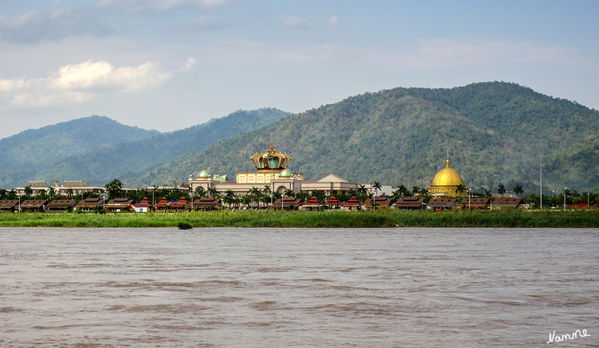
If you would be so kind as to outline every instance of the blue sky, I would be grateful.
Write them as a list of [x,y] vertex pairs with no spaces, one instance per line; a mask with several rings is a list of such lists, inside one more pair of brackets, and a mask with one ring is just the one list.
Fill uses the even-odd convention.
[[2,1],[0,10],[0,138],[25,130],[94,114],[105,115],[125,124],[167,131],[183,128],[241,109],[272,107],[298,112],[338,101],[351,95],[397,87],[453,87],[481,81],[504,81],[515,82],[552,96],[573,100],[599,110],[599,23],[599,1],[346,1],[152,0],[25,1]]

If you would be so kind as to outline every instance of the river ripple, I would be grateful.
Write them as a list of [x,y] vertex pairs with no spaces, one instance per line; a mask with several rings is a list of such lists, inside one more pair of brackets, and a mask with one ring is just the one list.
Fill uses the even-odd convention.
[[358,347],[425,346],[547,346],[549,332],[566,333],[585,328],[592,336],[571,341],[571,345],[599,345],[599,229],[196,229],[188,231],[173,229],[112,229],[0,228],[0,346],[182,346],[197,347],[230,346],[354,346]]

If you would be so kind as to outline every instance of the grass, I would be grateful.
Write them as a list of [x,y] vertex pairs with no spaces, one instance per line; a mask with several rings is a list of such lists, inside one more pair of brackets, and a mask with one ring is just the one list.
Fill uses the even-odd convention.
[[176,227],[180,224],[188,224],[194,227],[599,227],[599,210],[545,211],[504,210],[500,211],[447,211],[441,212],[419,211],[369,211],[351,212],[329,211],[306,212],[288,211],[224,211],[169,213],[152,213],[140,214],[130,213],[108,214],[42,213],[0,214],[0,227],[163,227]]

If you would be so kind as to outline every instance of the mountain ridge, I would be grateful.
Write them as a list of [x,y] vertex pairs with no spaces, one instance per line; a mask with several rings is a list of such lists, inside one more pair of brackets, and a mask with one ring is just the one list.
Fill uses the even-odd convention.
[[135,184],[160,181],[164,178],[184,180],[189,173],[196,173],[203,167],[208,167],[213,173],[234,175],[236,171],[253,170],[248,159],[253,153],[262,151],[272,142],[279,150],[292,154],[291,169],[305,173],[307,179],[316,179],[330,172],[351,180],[362,182],[380,181],[389,184],[428,187],[435,173],[444,167],[448,146],[452,165],[462,174],[468,187],[493,190],[501,183],[510,187],[518,183],[530,191],[538,188],[539,160],[542,155],[546,162],[544,185],[556,188],[565,185],[582,189],[599,189],[593,175],[585,176],[580,174],[590,170],[599,173],[599,162],[592,163],[582,169],[570,170],[573,176],[569,178],[560,178],[560,168],[554,167],[561,157],[561,167],[575,168],[582,165],[565,151],[574,154],[591,150],[583,148],[588,144],[599,144],[599,135],[592,130],[599,128],[599,112],[560,98],[550,97],[513,83],[497,82],[485,82],[447,89],[398,88],[353,96],[339,102],[306,111],[255,132],[222,140],[200,152],[188,157],[159,165],[140,176],[126,178]]
[[[277,121],[290,114],[274,108],[264,108],[251,111],[238,110],[226,116],[212,119],[206,122],[176,131],[165,133],[154,132],[148,136],[140,139],[124,137],[124,141],[100,144],[100,146],[54,160],[44,167],[40,166],[19,172],[0,172],[0,182],[24,185],[23,179],[29,180],[80,179],[95,185],[102,185],[116,177],[141,172],[152,165],[182,156],[190,152],[199,150],[219,139],[245,131],[252,130]],[[16,182],[14,176],[20,177],[21,182]]]

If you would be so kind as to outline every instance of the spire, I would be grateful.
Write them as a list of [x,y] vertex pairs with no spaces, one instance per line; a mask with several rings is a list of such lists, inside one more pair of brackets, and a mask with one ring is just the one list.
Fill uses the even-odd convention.
[[448,158],[446,161],[446,168],[450,168],[450,162]]

